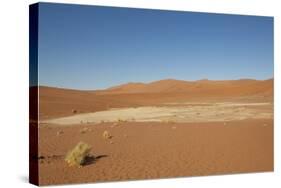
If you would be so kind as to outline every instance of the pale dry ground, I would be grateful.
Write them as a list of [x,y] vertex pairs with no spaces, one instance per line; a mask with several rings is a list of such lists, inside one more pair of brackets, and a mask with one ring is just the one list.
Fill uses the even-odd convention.
[[63,125],[68,125],[88,123],[113,122],[123,121],[136,122],[181,122],[179,123],[188,122],[212,122],[229,121],[249,119],[269,119],[273,118],[273,114],[272,103],[237,103],[227,102],[213,103],[207,102],[205,103],[171,103],[160,106],[149,106],[130,108],[116,108],[108,110],[91,113],[86,113],[80,114],[59,118],[42,121],[42,123],[54,124]]

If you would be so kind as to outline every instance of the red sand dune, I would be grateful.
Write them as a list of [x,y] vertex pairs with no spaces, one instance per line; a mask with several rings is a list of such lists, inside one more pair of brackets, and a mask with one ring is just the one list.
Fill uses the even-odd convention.
[[72,115],[72,109],[77,109],[79,113],[106,110],[112,108],[144,106],[149,105],[159,105],[163,103],[177,102],[198,101],[210,100],[217,101],[233,100],[260,101],[273,101],[273,79],[265,80],[264,81],[244,79],[240,80],[218,81],[201,80],[192,82],[168,79],[169,80],[162,80],[146,84],[142,83],[130,83],[103,90],[95,91],[85,91],[39,86],[40,108],[40,118],[42,119]]
[[268,93],[272,92],[273,79],[265,80],[260,81],[260,80],[243,79],[237,80],[215,81],[205,80],[207,79],[196,81],[186,81],[170,79],[163,80],[152,82],[147,84],[141,83],[130,83],[118,86],[112,87],[100,92],[103,93],[110,93],[108,94],[117,93],[171,93],[171,92],[175,93],[184,92],[182,93],[195,94],[201,92],[206,92],[210,95],[215,94],[223,94],[243,96],[243,95],[260,94]]

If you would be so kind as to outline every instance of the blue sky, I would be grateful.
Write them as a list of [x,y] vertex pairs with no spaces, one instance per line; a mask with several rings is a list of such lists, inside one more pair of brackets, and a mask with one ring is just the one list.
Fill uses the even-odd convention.
[[153,10],[73,5],[41,3],[39,7],[39,85],[81,89],[101,89],[129,82],[149,82],[164,79],[197,80],[202,79],[223,80],[247,78],[256,79],[268,79],[273,77],[273,17],[246,16],[186,12]]

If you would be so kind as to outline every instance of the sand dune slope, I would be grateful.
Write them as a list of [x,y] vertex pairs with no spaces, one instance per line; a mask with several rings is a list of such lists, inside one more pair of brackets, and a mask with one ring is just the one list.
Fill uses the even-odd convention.
[[193,82],[174,80],[162,80],[146,84],[140,83],[131,83],[110,88],[105,90],[93,91],[86,91],[55,88],[39,86],[39,92],[40,102],[39,106],[40,110],[40,119],[47,119],[57,117],[61,117],[69,115],[73,115],[72,111],[75,110],[79,113],[93,112],[107,110],[112,108],[133,107],[161,105],[165,103],[171,103],[175,102],[179,103],[197,101],[201,102],[206,101],[218,102],[221,101],[234,101],[234,100],[250,102],[273,102],[273,79],[261,81],[255,80],[211,81],[203,80]]

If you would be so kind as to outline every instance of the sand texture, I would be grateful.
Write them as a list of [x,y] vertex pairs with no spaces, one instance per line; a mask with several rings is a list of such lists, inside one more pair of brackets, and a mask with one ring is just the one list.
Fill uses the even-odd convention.
[[[40,112],[39,137],[39,154],[37,160],[39,164],[40,185],[111,181],[208,175],[272,171],[273,167],[273,79],[263,81],[251,80],[217,81],[204,80],[193,82],[170,80],[163,80],[146,84],[140,83],[131,83],[97,91],[83,91],[46,87],[39,87],[39,108]],[[81,167],[69,166],[64,160],[67,153],[79,142],[84,142],[91,146],[90,154]]]

